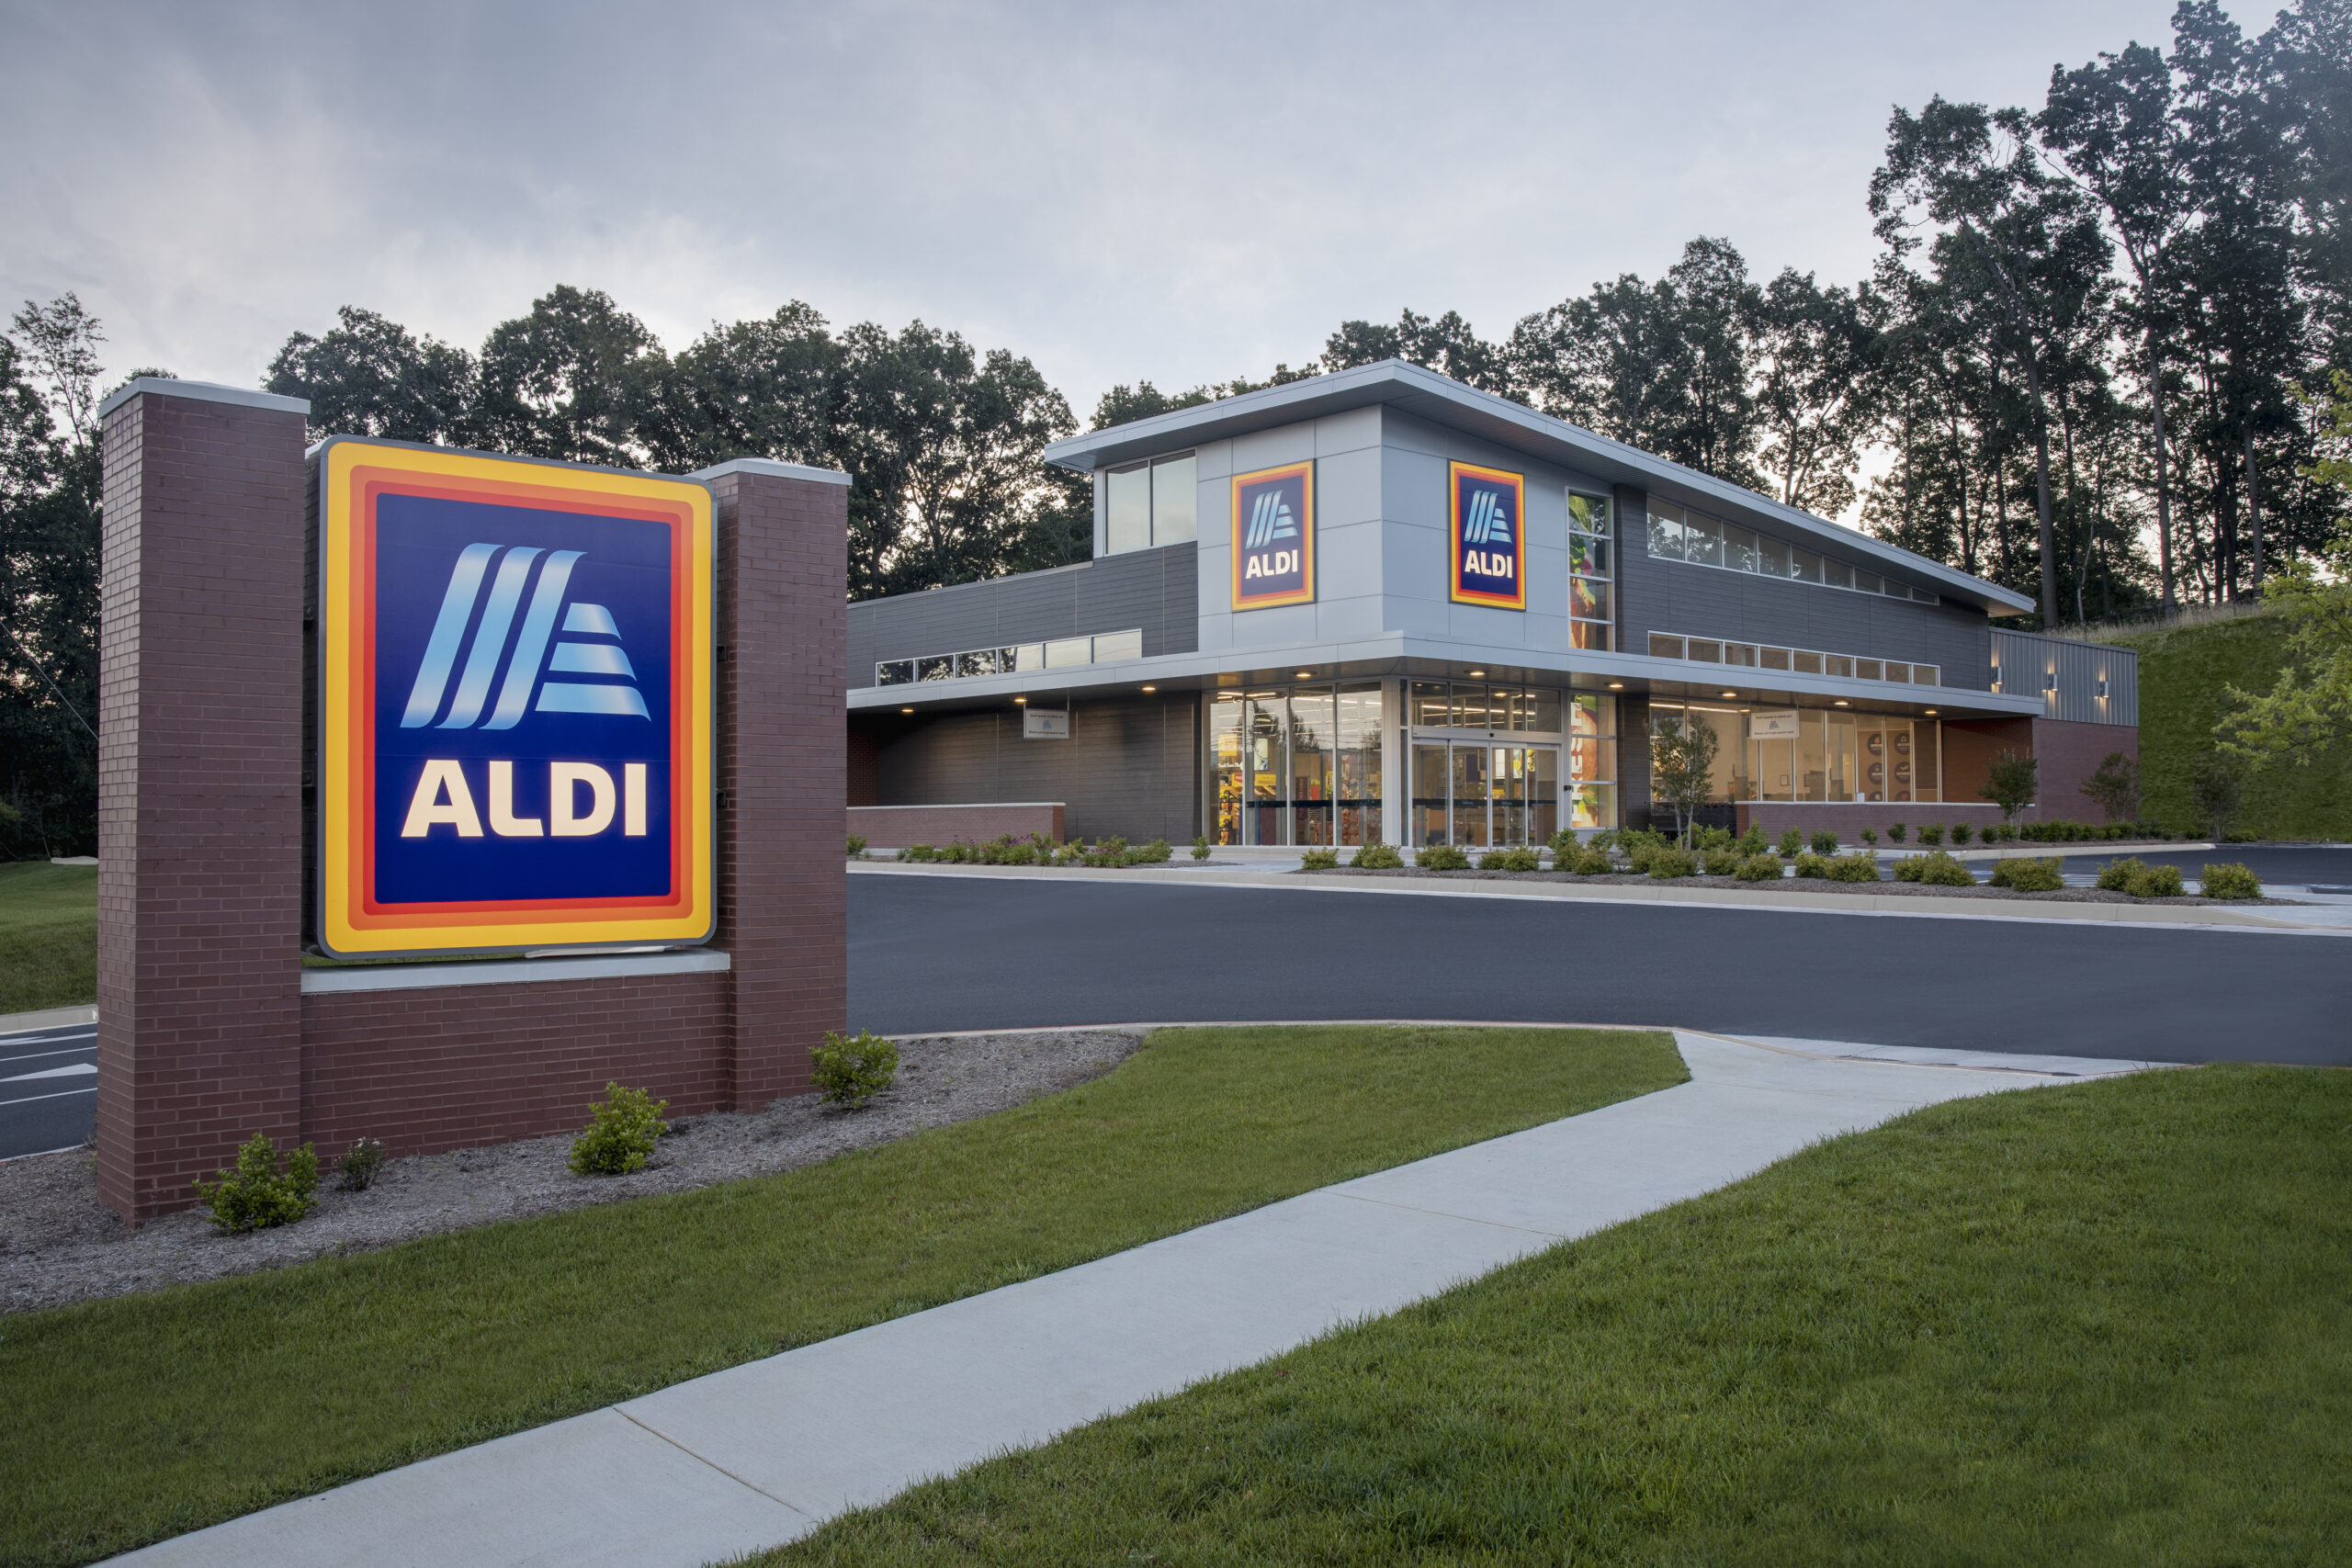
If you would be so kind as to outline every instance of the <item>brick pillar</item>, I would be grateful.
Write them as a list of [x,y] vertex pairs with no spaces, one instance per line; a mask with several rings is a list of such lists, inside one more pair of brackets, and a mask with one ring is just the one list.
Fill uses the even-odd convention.
[[237,1144],[257,1131],[286,1145],[298,1139],[300,1107],[300,980],[306,402],[209,384],[142,378],[102,406],[104,501],[100,713],[97,1134],[101,1200],[133,1224],[192,1202],[191,1179],[228,1163]]
[[714,943],[730,953],[732,1102],[739,1109],[755,1109],[808,1086],[808,1050],[846,1021],[845,717],[847,475],[762,459],[740,459],[699,473],[716,498],[718,675],[718,930]]

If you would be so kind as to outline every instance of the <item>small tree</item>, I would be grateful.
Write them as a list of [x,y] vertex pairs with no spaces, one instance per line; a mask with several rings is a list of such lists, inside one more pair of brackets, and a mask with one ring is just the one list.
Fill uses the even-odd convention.
[[2139,764],[2130,754],[2120,750],[2109,752],[2079,792],[2100,806],[2109,821],[2135,821],[2139,818],[2141,781]]
[[1653,798],[1668,802],[1675,810],[1678,822],[1678,843],[1687,848],[1695,811],[1709,798],[1719,742],[1712,725],[1686,722],[1680,716],[1662,713],[1652,716],[1650,740]]
[[2030,755],[2004,750],[1988,766],[1987,779],[1979,791],[1980,796],[1998,806],[2004,812],[2005,819],[2013,823],[2019,812],[2033,802],[2039,794],[2038,759]]
[[2192,783],[2192,800],[2196,810],[2208,824],[2211,836],[2216,843],[2224,841],[2239,810],[2242,782],[2238,769],[2225,753],[2209,754],[2199,765]]

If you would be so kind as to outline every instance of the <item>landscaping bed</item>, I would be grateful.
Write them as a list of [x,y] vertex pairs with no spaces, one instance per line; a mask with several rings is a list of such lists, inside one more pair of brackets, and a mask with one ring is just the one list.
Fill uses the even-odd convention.
[[797,1544],[750,1561],[766,1564],[1402,1563],[1783,1564],[2341,1563],[2352,1551],[2352,1073],[2222,1066],[1955,1100],[1808,1150],[1748,1180],[1547,1251],[1437,1298],[844,1516]]
[[900,1042],[899,1082],[854,1114],[828,1107],[814,1093],[780,1100],[764,1111],[674,1120],[647,1169],[611,1178],[574,1175],[567,1167],[571,1134],[386,1162],[367,1191],[345,1192],[331,1179],[321,1185],[316,1211],[297,1224],[236,1235],[219,1233],[201,1210],[180,1211],[132,1230],[98,1201],[93,1156],[84,1149],[0,1163],[0,1313],[18,1312],[266,1269],[491,1224],[785,1171],[1011,1107],[1102,1076],[1142,1044],[1139,1031],[1070,1030],[923,1038]]
[[2264,905],[2300,905],[2304,901],[2269,897],[2254,899],[2214,899],[2193,894],[2163,897],[2143,897],[2090,887],[2067,887],[2046,892],[2024,892],[1981,884],[1972,887],[1931,886],[1900,882],[1849,883],[1819,878],[1791,878],[1752,883],[1731,876],[1695,875],[1663,879],[1632,872],[1583,875],[1566,872],[1426,871],[1417,868],[1361,870],[1344,865],[1338,868],[1291,874],[1333,876],[1567,884],[1591,886],[1702,887],[1737,893],[1807,892],[1837,895],[1995,899],[2051,903],[2090,903],[2244,908]]
[[1104,1076],[996,1113],[925,1130],[778,1174],[501,1222],[284,1268],[0,1317],[0,1374],[11,1417],[0,1429],[0,1562],[82,1563],[404,1464],[1131,1247],[1302,1192],[1668,1087],[1688,1077],[1669,1036],[1659,1032],[1361,1026],[1163,1029]]

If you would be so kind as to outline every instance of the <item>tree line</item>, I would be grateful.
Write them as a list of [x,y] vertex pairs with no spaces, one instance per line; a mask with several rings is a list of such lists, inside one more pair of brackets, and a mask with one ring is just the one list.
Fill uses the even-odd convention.
[[[1165,393],[1147,379],[1112,388],[1091,412],[1093,429],[1349,367],[1399,357],[1823,515],[1858,510],[1869,532],[2035,598],[2041,626],[2262,595],[2267,578],[2321,560],[2343,517],[2342,492],[2317,478],[2335,417],[2318,395],[2352,360],[2352,0],[2301,0],[2251,38],[2209,0],[2180,5],[2165,48],[2138,44],[2053,73],[2038,108],[1931,101],[1892,112],[1884,156],[1864,196],[1881,251],[1869,276],[1843,285],[1792,268],[1759,280],[1730,240],[1701,236],[1657,279],[1623,274],[1482,338],[1458,312],[1340,322],[1315,356],[1268,374]],[[1083,560],[1092,550],[1090,484],[1042,463],[1043,447],[1078,429],[1070,405],[1028,358],[924,324],[833,326],[808,303],[711,329],[674,354],[608,296],[563,284],[468,350],[352,306],[319,333],[290,335],[264,372],[268,389],[311,400],[313,434],[348,433],[681,473],[743,456],[838,467],[852,475],[847,580],[857,599]],[[0,853],[69,852],[94,842],[100,328],[71,294],[17,313],[0,354]]]

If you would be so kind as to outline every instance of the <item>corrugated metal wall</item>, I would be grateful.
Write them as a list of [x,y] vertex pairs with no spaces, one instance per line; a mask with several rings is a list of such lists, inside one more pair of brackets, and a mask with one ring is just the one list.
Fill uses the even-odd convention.
[[876,660],[925,657],[1080,636],[1142,629],[1144,656],[1196,651],[1198,645],[1198,588],[1195,545],[1187,543],[1115,555],[1074,566],[851,604],[848,611],[849,684],[852,689],[874,685]]
[[1993,661],[1997,671],[1998,689],[2006,695],[2040,694],[2044,698],[2043,718],[2138,728],[2137,652],[2115,647],[1996,628],[1991,632]]

